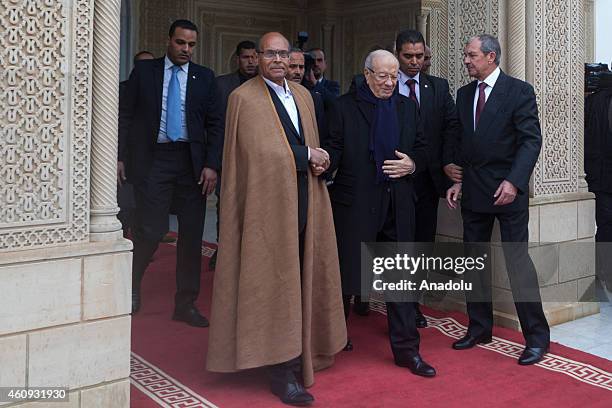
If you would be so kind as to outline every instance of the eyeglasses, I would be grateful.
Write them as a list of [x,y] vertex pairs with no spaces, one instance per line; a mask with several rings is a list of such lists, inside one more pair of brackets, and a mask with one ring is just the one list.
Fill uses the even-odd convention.
[[370,68],[366,68],[371,72],[376,80],[381,82],[385,82],[389,79],[393,82],[397,82],[398,78],[398,76],[393,74],[388,73],[376,72]]
[[262,54],[265,59],[274,59],[278,56],[281,59],[288,59],[289,57],[289,51],[283,50],[267,50],[263,51],[258,51],[258,54]]

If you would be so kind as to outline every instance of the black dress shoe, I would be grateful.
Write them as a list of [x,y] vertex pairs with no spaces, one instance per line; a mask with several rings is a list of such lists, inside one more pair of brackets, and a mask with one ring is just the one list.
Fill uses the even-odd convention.
[[175,309],[172,319],[178,321],[182,321],[187,323],[188,325],[196,327],[209,327],[209,322],[206,317],[200,314],[200,313],[194,305],[192,305],[184,309]]
[[308,392],[304,388],[297,380],[294,380],[289,382],[271,381],[271,389],[272,393],[279,397],[282,402],[289,405],[298,406],[306,406],[311,405],[315,398]]
[[416,315],[415,319],[415,323],[417,328],[425,328],[428,326],[427,321],[425,317],[422,313],[418,312]]
[[467,333],[465,336],[453,343],[452,347],[456,350],[461,350],[473,348],[476,344],[484,344],[492,342],[492,334],[485,334],[480,336],[474,337]]
[[133,290],[132,293],[132,314],[136,314],[139,310],[141,305],[141,300],[140,291],[138,290]]
[[544,356],[548,351],[548,348],[530,347],[526,347],[522,353],[518,360],[518,365],[530,365],[535,364],[542,360]]
[[343,347],[343,351],[352,351],[354,347],[350,339],[347,339],[347,342],[344,348]]
[[408,367],[413,374],[425,377],[434,377],[436,374],[436,370],[422,359],[420,355],[416,354],[418,355],[411,357],[407,361],[396,362],[397,366]]

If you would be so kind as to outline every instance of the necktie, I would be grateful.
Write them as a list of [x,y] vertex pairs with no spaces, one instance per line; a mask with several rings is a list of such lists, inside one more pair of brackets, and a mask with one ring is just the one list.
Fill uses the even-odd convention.
[[181,96],[180,84],[178,78],[178,72],[181,68],[175,64],[172,68],[172,75],[168,86],[167,97],[166,135],[170,140],[174,142],[178,140],[182,133]]
[[485,90],[487,86],[487,84],[483,82],[482,82],[478,85],[479,89],[479,95],[476,107],[475,120],[475,128],[478,124],[479,120],[481,114],[484,109],[486,101],[486,99]]
[[407,86],[408,84],[410,91],[409,96],[410,100],[411,98],[417,105],[418,108],[419,104],[416,94],[416,90],[415,88],[416,82],[416,80],[412,79],[408,79],[406,82]]

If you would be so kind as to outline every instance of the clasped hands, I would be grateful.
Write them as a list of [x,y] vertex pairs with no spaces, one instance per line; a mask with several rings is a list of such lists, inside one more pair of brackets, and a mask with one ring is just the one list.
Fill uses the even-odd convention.
[[312,172],[314,176],[319,176],[328,169],[330,165],[330,161],[329,154],[323,149],[319,147],[315,148],[310,148],[310,157],[309,161]]

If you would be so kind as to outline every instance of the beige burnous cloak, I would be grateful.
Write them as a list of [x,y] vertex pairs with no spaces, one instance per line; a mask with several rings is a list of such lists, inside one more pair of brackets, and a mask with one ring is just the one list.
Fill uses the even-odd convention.
[[[265,83],[261,77],[255,77],[230,94],[227,113],[222,175],[219,250],[214,282],[207,362],[210,371],[228,372],[280,363],[302,355],[304,382],[307,387],[314,383],[313,372],[331,365],[335,354],[346,345],[346,329],[343,311],[334,225],[327,189],[323,181],[308,172],[308,216],[304,239],[304,263],[300,272],[299,258],[296,165],[282,126]],[[289,82],[300,114],[306,144],[312,147],[319,145],[313,101],[308,91],[299,85]]]

